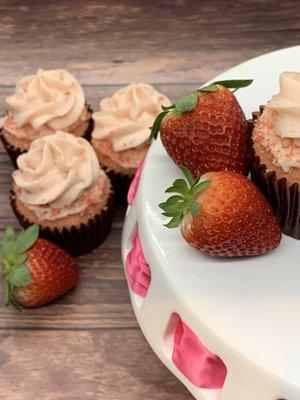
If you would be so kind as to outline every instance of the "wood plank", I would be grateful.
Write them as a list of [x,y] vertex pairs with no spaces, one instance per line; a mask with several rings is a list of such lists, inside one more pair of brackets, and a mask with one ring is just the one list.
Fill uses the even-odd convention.
[[14,331],[0,332],[0,398],[7,400],[26,400],[31,399],[38,400],[119,400],[121,396],[133,400],[145,399],[150,400],[187,400],[192,398],[185,389],[168,371],[156,357],[142,335],[138,330],[106,331],[57,332],[53,331]]
[[48,68],[65,67],[75,72],[82,82],[90,84],[130,82],[134,80],[160,83],[165,82],[198,82],[199,78],[206,81],[218,73],[247,59],[265,52],[287,46],[299,44],[299,3],[291,0],[280,2],[273,0],[266,0],[262,2],[256,0],[232,2],[215,0],[205,1],[179,0],[171,2],[167,0],[155,0],[147,2],[111,0],[98,2],[89,0],[82,2],[69,0],[39,1],[30,0],[25,2],[1,0],[0,5],[0,45],[1,65],[0,84],[12,84],[25,74],[29,74],[41,67]]
[[[105,284],[98,285],[97,288],[80,284],[76,290],[48,306],[33,310],[23,310],[21,313],[11,308],[0,307],[0,330],[15,329],[55,329],[59,330],[64,329],[71,329],[75,330],[88,329],[94,329],[137,328],[138,325],[131,306],[129,303],[127,287],[125,282],[120,282],[112,286],[114,290],[102,291]],[[121,299],[124,295],[124,300]]]

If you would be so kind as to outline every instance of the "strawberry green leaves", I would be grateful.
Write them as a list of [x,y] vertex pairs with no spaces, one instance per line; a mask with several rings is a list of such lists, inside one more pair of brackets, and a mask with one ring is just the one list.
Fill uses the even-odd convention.
[[187,183],[184,179],[178,179],[176,180],[175,180],[172,186],[165,190],[167,191],[164,192],[169,193],[179,193],[183,195],[183,196],[187,194],[189,190],[189,187]]
[[10,277],[10,281],[12,286],[21,287],[31,283],[31,279],[29,270],[27,266],[28,265],[23,264],[17,266],[13,269]]
[[165,226],[169,228],[175,228],[179,226],[182,218],[189,213],[193,215],[199,215],[201,211],[201,205],[197,201],[198,196],[210,186],[211,181],[200,181],[200,178],[195,179],[188,169],[185,167],[180,167],[186,179],[179,179],[175,180],[172,186],[166,189],[165,193],[175,193],[175,195],[171,196],[163,203],[159,204],[159,206],[163,211],[162,215],[172,218]]
[[204,93],[211,93],[219,90],[222,86],[228,89],[233,89],[233,92],[241,88],[249,86],[253,81],[252,79],[247,79],[245,80],[227,80],[217,81],[209,85],[187,94],[179,98],[173,105],[169,106],[162,106],[162,111],[156,118],[151,128],[150,140],[157,139],[158,134],[160,130],[161,125],[164,119],[168,114],[180,116],[185,114],[194,110],[198,102],[199,94]]
[[194,109],[197,103],[198,97],[198,93],[196,92],[191,92],[179,98],[175,103],[175,110],[180,114],[184,114]]
[[164,118],[169,112],[167,109],[159,114],[158,115],[155,120],[152,127],[151,128],[150,140],[155,139],[156,141],[159,132],[162,121]]
[[30,272],[26,263],[28,258],[28,251],[38,238],[39,232],[39,228],[37,225],[33,225],[21,232],[17,235],[12,227],[8,227],[5,233],[2,245],[0,247],[0,263],[2,267],[2,271],[4,280],[4,288],[5,304],[7,305],[13,302],[13,292],[15,287],[20,287],[25,286],[31,282]]
[[252,84],[253,80],[252,79],[249,79],[245,80],[229,80],[217,81],[209,85],[199,89],[200,92],[212,92],[216,91],[222,86],[229,89],[234,89],[234,91],[238,90],[238,89],[246,87]]
[[14,246],[15,251],[16,251],[21,254],[22,253],[26,251],[34,244],[38,237],[39,232],[39,228],[38,225],[33,225],[31,226],[25,230],[21,231],[16,239]]
[[180,167],[180,168],[184,175],[187,181],[190,186],[193,186],[195,182],[195,180],[192,174],[187,167],[183,166]]
[[[173,216],[172,217],[169,223],[165,224],[164,226],[165,226],[170,229],[171,229],[179,227],[182,216],[179,212],[178,214],[177,214]],[[166,215],[166,216],[168,215],[164,214],[162,215]]]
[[0,246],[0,263],[2,264],[15,238],[15,232],[13,228],[12,227],[8,227],[4,235],[3,242],[2,246]]
[[16,235],[14,229],[12,227],[8,227],[5,233],[4,238],[4,244],[8,245],[14,241]]

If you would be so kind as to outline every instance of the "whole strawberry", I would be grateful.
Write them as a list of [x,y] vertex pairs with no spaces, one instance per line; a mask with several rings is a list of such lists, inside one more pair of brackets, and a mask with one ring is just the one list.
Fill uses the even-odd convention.
[[260,255],[271,251],[277,247],[282,239],[279,225],[268,202],[252,182],[242,175],[231,171],[208,172],[199,179],[194,179],[191,173],[186,168],[181,167],[186,179],[178,179],[165,192],[176,194],[160,205],[164,215],[172,219],[166,226],[172,228],[180,226],[182,236],[189,244],[210,255],[224,257],[238,257]]
[[9,227],[6,231],[3,243],[0,247],[0,262],[2,266],[4,284],[5,304],[8,305],[11,303],[17,307],[20,306],[32,308],[44,305],[64,294],[77,285],[78,281],[78,264],[63,250],[49,241],[42,239],[38,239],[39,229],[38,225],[33,225],[26,230],[17,235],[13,229]]
[[231,81],[220,81],[183,96],[173,105],[169,107],[163,107],[163,111],[156,119],[152,128],[151,137],[156,138],[160,130],[162,143],[170,156],[176,164],[185,166],[196,176],[211,171],[228,170],[248,175],[252,155],[251,147],[250,134],[244,114],[236,98],[229,88],[236,89],[250,85],[253,80],[233,80]]

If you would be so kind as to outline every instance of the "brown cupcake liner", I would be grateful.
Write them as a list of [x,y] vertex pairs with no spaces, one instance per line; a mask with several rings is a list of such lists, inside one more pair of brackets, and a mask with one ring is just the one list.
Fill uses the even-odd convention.
[[[0,130],[0,138],[3,145],[10,158],[12,163],[15,168],[17,168],[17,164],[16,161],[18,157],[22,154],[26,152],[26,151],[16,147],[12,145],[7,141],[2,133],[2,130]],[[91,116],[90,118],[88,128],[82,137],[89,141],[91,140],[91,135],[94,128],[94,122]],[[88,111],[92,113],[92,110],[89,104],[87,104]]]
[[89,141],[90,143],[92,135],[92,133],[93,129],[94,131],[94,121],[92,117],[93,110],[89,104],[86,104],[86,106],[88,110],[91,115],[89,120],[89,124],[86,131],[82,137]]
[[[113,211],[114,195],[112,191],[105,207],[101,213],[96,215],[86,223],[81,223],[80,227],[63,228],[62,230],[55,229],[51,229],[48,227],[40,227],[40,237],[48,240],[56,244],[60,247],[65,250],[71,255],[75,257],[83,255],[92,251],[105,241],[110,232],[113,218]],[[23,228],[29,227],[32,223],[21,214],[17,209],[15,199],[15,194],[12,190],[10,200],[11,206],[16,217]]]
[[[298,183],[295,183],[289,186],[287,182],[286,178],[276,179],[276,171],[267,171],[266,165],[261,163],[260,158],[261,157],[255,156],[251,171],[251,179],[266,197],[270,204],[279,222],[283,233],[296,239],[300,240],[300,190]],[[255,120],[260,116],[265,106],[261,106],[259,112],[253,113],[253,121],[249,121],[253,129]]]
[[135,175],[131,176],[118,173],[117,173],[111,170],[108,170],[105,166],[101,165],[102,168],[106,173],[109,177],[111,182],[114,189],[116,201],[119,204],[123,205],[127,204],[127,196],[130,185],[131,182]]
[[25,152],[25,151],[15,147],[14,146],[9,144],[2,133],[2,130],[0,130],[0,138],[3,145],[14,167],[17,168],[17,164],[16,161],[19,156]]

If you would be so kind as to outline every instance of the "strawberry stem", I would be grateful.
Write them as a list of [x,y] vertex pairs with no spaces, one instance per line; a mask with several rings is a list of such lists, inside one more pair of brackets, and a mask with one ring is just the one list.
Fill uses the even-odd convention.
[[162,106],[164,105],[161,106],[162,110],[167,111],[165,110],[170,110],[175,108],[175,104],[174,104],[170,106]]
[[207,180],[201,182],[199,178],[194,178],[191,172],[186,167],[182,166],[180,168],[186,179],[178,179],[173,182],[173,185],[166,189],[165,193],[176,193],[170,197],[163,203],[159,204],[159,206],[164,212],[161,214],[172,219],[164,226],[170,228],[175,228],[179,226],[183,217],[189,213],[193,215],[199,215],[201,211],[201,207],[197,200],[200,194],[202,193],[210,186],[211,182]]
[[155,139],[156,141],[159,132],[162,121],[164,118],[169,112],[169,110],[165,110],[158,114],[158,115],[155,120],[152,127],[149,129],[151,129],[150,140]]

